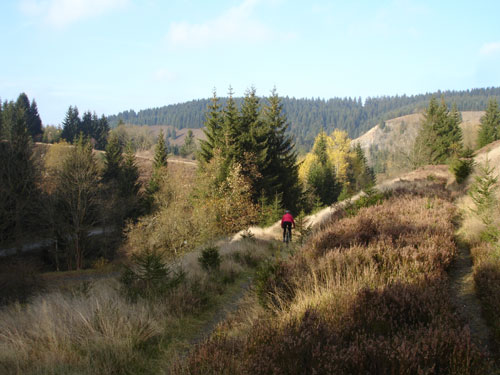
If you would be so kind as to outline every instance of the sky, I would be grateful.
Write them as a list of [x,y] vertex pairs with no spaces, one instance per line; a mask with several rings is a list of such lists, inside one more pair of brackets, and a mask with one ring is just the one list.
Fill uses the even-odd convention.
[[370,97],[389,95],[411,95],[442,90],[464,90],[474,88],[500,86],[500,1],[428,0],[337,1],[315,0],[233,0],[213,1],[191,0],[8,0],[0,2],[0,97],[2,101],[15,99],[22,92],[35,99],[44,125],[60,125],[69,106],[78,106],[80,113],[89,110],[106,116],[130,109],[138,110],[210,97],[215,88],[219,96],[226,96],[230,85],[236,96],[243,96],[248,87],[255,87],[258,95],[268,95],[275,86],[279,95],[299,98]]

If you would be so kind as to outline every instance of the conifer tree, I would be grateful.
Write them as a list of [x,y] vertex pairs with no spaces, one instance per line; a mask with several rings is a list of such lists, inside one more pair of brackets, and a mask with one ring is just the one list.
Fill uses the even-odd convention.
[[166,150],[164,134],[161,128],[160,131],[157,142],[155,148],[155,153],[153,163],[153,172],[151,178],[147,187],[147,193],[149,201],[149,205],[151,209],[153,201],[153,194],[159,191],[160,187],[161,179],[165,174],[167,165],[167,150]]
[[207,163],[212,159],[214,150],[217,148],[221,149],[222,147],[224,137],[223,130],[223,117],[221,112],[221,108],[218,97],[216,95],[216,90],[213,91],[213,96],[206,115],[204,132],[206,136],[206,140],[200,140],[200,161]]
[[268,105],[264,106],[263,116],[267,138],[267,159],[266,168],[262,171],[267,192],[267,197],[270,198],[274,195],[282,193],[282,204],[286,207],[292,210],[296,210],[301,192],[298,176],[297,156],[291,139],[286,133],[288,126],[287,119],[283,112],[283,107],[280,99],[275,89],[273,89],[271,95],[268,99]]
[[80,130],[80,125],[81,119],[80,121],[78,109],[79,108],[70,106],[66,114],[65,118],[63,122],[63,127],[61,135],[61,138],[65,140],[70,143],[74,143],[73,142],[79,134]]
[[94,112],[93,121],[94,122],[93,129],[93,133],[92,137],[96,140],[96,149],[101,150],[105,149],[107,142],[108,135],[110,130],[107,118],[103,115],[98,119]]
[[34,215],[37,199],[39,195],[38,184],[40,176],[33,157],[32,141],[27,129],[26,115],[24,106],[11,102],[2,109],[5,141],[0,142],[0,159],[2,163],[0,170],[0,241],[10,236],[20,240],[23,236],[23,231],[28,230]]
[[321,131],[316,138],[312,152],[314,156],[311,164],[307,172],[307,185],[311,188],[313,192],[320,200],[323,205],[329,205],[337,200],[339,192],[338,184],[336,179],[335,170],[328,157],[327,149],[328,137],[324,131]]
[[260,192],[272,181],[265,181],[269,178],[273,176],[264,176],[265,169],[268,168],[269,160],[267,153],[267,143],[269,135],[265,128],[260,115],[260,99],[257,97],[255,88],[251,87],[245,94],[240,111],[238,135],[236,139],[236,160],[242,167],[241,173],[249,178],[251,182],[254,202],[257,202]]
[[118,180],[120,177],[121,169],[123,161],[122,151],[122,147],[117,136],[112,134],[108,143],[106,147],[105,154],[105,168],[103,176],[104,181],[108,182],[112,180]]
[[94,134],[94,128],[93,130],[95,117],[90,111],[87,111],[83,113],[79,128],[78,129],[78,136],[80,132],[86,137],[90,139],[94,138],[94,142],[95,141]]
[[414,151],[415,159],[414,164],[417,166],[428,164],[436,164],[445,163],[457,152],[461,152],[462,146],[462,134],[460,128],[460,117],[456,109],[450,114],[443,98],[439,106],[435,97],[430,100],[429,106],[424,114],[424,119],[420,130],[415,141]]
[[369,166],[364,152],[359,143],[354,146],[354,153],[351,159],[350,165],[351,177],[351,183],[352,193],[356,192],[370,188],[374,185],[376,181],[374,172]]
[[37,137],[39,138],[43,133],[42,122],[40,117],[38,111],[37,105],[35,99],[33,99],[27,113],[28,116],[27,121],[28,127],[28,131],[33,138]]
[[167,167],[167,157],[168,157],[166,148],[165,144],[165,140],[164,136],[163,129],[160,129],[160,132],[158,138],[157,143],[155,147],[155,152],[153,166],[154,170],[157,170],[163,167]]
[[500,110],[496,99],[490,99],[484,116],[481,117],[480,122],[480,127],[478,133],[478,147],[480,148],[500,138]]
[[140,186],[139,181],[139,171],[136,162],[135,155],[130,140],[125,147],[125,152],[123,161],[122,178],[121,188],[123,196],[135,196],[138,194]]

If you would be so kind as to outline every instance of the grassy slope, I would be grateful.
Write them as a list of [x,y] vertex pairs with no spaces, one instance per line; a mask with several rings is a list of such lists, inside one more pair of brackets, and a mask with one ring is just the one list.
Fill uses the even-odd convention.
[[338,215],[322,226],[301,251],[286,261],[276,263],[265,284],[270,311],[257,318],[245,318],[245,312],[219,329],[213,337],[195,350],[186,361],[177,364],[174,373],[204,374],[235,373],[243,374],[332,373],[462,373],[481,374],[488,371],[489,363],[485,349],[472,343],[470,333],[464,322],[458,319],[449,292],[447,271],[457,251],[454,241],[455,228],[453,222],[456,212],[447,192],[438,183],[413,183],[417,188],[409,193],[401,189],[387,202],[380,206],[364,209],[356,217],[339,219]]
[[[422,118],[422,114],[413,114],[392,119],[386,121],[386,126],[384,130],[380,129],[380,125],[377,125],[361,136],[355,139],[353,142],[359,142],[363,148],[368,149],[371,145],[375,145],[382,149],[387,149],[393,152],[410,147],[417,135],[420,122]],[[462,112],[462,120],[461,127],[463,134],[465,145],[475,149],[476,140],[480,117],[485,113],[481,111],[471,112]]]

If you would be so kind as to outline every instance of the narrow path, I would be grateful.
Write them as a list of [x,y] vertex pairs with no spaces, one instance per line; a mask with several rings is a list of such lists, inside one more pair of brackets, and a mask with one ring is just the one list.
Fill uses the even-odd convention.
[[210,337],[210,336],[215,330],[218,325],[226,320],[230,313],[235,312],[238,308],[242,299],[249,291],[253,281],[254,280],[250,277],[245,281],[243,282],[239,289],[234,292],[229,298],[225,305],[219,310],[216,313],[211,320],[206,323],[203,328],[190,342],[191,347],[202,342]]
[[480,347],[490,348],[490,331],[483,318],[482,319],[481,305],[475,293],[472,264],[472,259],[468,245],[459,239],[457,239],[457,246],[458,254],[449,272],[450,280],[450,287],[451,297],[456,307],[460,317],[469,325],[473,342]]

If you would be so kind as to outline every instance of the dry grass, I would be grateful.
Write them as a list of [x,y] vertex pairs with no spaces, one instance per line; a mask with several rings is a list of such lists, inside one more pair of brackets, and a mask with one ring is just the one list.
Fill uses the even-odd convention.
[[248,240],[240,242],[221,244],[221,265],[217,274],[208,274],[199,268],[196,251],[179,265],[188,271],[182,283],[157,299],[148,301],[140,298],[135,302],[129,301],[122,292],[120,283],[114,279],[101,280],[92,283],[86,282],[70,290],[49,292],[34,298],[27,304],[13,304],[0,311],[0,374],[116,374],[157,373],[170,362],[178,347],[183,348],[204,326],[220,308],[220,304],[225,304],[227,296],[235,292],[230,289],[245,281],[260,261],[272,254],[273,249],[259,241]]
[[286,261],[278,261],[273,267],[273,273],[263,285],[267,288],[271,309],[267,315],[251,322],[251,328],[223,330],[195,350],[186,362],[177,366],[173,373],[205,374],[234,373],[245,374],[334,373],[342,374],[397,373],[484,374],[490,364],[481,349],[472,345],[468,329],[457,319],[449,296],[446,271],[456,252],[453,221],[455,210],[449,200],[438,197],[446,195],[441,184],[427,189],[428,195],[400,193],[381,205],[361,210],[357,217],[326,221],[301,251]]

